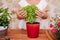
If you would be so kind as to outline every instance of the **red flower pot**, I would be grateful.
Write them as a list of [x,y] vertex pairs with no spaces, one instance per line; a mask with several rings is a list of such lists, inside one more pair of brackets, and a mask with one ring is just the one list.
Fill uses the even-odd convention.
[[28,23],[26,24],[28,37],[33,38],[37,38],[39,34],[39,30],[40,24],[38,23],[30,24]]

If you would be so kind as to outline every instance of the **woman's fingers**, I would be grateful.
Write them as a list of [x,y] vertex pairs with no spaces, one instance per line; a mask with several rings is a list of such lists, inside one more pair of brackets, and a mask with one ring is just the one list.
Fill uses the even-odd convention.
[[26,17],[27,15],[26,11],[24,11],[21,15],[21,16]]
[[35,12],[39,17],[43,18],[47,18],[47,13],[44,11],[38,10]]
[[18,11],[17,14],[22,15],[24,15],[22,13],[24,12],[22,11]]
[[25,11],[21,11],[20,13],[19,11],[19,15],[26,15],[26,12]]
[[27,14],[25,10],[22,14],[22,15],[26,16]]
[[38,10],[37,9],[36,13],[39,17],[44,16],[44,14]]
[[17,16],[21,19],[25,18],[27,15],[26,11],[19,11],[18,13],[17,11]]
[[39,16],[41,16],[41,13],[37,10],[35,13]]
[[26,12],[23,16],[22,14],[23,17],[27,17],[27,16]]

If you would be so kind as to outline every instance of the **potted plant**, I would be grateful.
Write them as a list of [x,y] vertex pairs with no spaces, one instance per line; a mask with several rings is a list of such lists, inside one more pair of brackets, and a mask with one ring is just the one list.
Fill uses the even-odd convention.
[[51,33],[52,33],[54,37],[56,37],[57,40],[60,40],[60,16],[56,15],[56,18],[51,18],[50,23]]
[[0,11],[0,37],[2,37],[6,35],[7,33],[7,32],[8,25],[10,21],[10,14],[8,12],[8,8],[2,8],[1,6]]
[[39,29],[40,23],[35,21],[36,20],[36,16],[37,16],[35,13],[36,9],[37,10],[39,9],[34,5],[32,5],[28,6],[30,5],[27,6],[22,8],[22,10],[27,12],[27,17],[24,19],[27,21],[26,25],[27,29],[28,37],[33,38],[34,38],[38,37],[39,31]]

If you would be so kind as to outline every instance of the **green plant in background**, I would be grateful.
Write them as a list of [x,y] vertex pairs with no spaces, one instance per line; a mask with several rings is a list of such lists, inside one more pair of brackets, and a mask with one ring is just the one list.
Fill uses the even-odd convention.
[[8,16],[10,18],[10,14],[8,12],[8,8],[5,9],[1,8],[0,8],[0,26],[4,26],[4,27],[8,26],[10,20],[9,21]]
[[27,12],[27,18],[26,16],[25,20],[30,23],[34,23],[36,19],[36,16],[35,11],[39,9],[34,5],[32,5],[28,6],[30,5],[24,7],[21,9]]

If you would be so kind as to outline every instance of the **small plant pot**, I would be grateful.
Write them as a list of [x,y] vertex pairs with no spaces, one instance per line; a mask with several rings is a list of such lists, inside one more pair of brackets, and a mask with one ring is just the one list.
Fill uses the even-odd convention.
[[0,25],[0,38],[6,36],[7,34],[7,28],[1,27]]
[[36,22],[32,24],[26,23],[27,31],[28,37],[33,38],[37,38],[39,35],[39,31],[40,23]]

